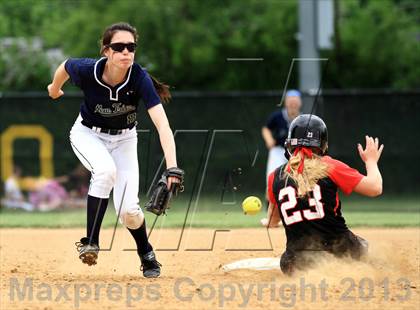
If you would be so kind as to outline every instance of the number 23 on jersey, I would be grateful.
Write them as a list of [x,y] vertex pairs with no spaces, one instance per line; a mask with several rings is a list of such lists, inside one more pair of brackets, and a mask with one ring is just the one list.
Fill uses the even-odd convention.
[[313,194],[313,198],[308,198],[308,202],[310,207],[309,209],[302,210],[298,210],[291,212],[297,205],[298,201],[296,195],[296,189],[291,186],[286,187],[281,189],[279,193],[279,201],[281,201],[287,196],[289,199],[281,204],[280,208],[285,224],[288,225],[294,224],[303,221],[304,219],[309,220],[314,220],[321,219],[325,216],[324,207],[321,201],[321,191],[319,185],[315,185],[315,186],[312,192]]

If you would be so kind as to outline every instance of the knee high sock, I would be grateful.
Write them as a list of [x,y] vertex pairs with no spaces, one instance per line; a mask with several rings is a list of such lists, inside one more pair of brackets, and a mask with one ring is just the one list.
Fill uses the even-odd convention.
[[89,244],[94,243],[99,245],[99,235],[101,224],[105,214],[107,207],[108,203],[108,199],[100,198],[95,197],[88,195],[87,204],[87,238],[89,238]]
[[148,239],[146,228],[146,224],[145,219],[143,223],[138,229],[133,229],[127,228],[133,237],[136,243],[137,247],[137,252],[139,256],[141,256],[153,250],[153,248],[149,242]]

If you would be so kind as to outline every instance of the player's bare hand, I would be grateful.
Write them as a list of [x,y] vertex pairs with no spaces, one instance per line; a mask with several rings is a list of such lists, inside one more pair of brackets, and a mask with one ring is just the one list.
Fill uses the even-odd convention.
[[362,146],[363,145],[359,144],[358,143],[358,148],[359,154],[361,158],[365,163],[372,162],[377,163],[382,153],[384,146],[379,144],[379,139],[368,136],[366,136],[366,146],[364,150]]
[[268,141],[267,140],[266,145],[267,149],[269,149],[269,150],[273,148],[275,145],[275,140],[273,139]]
[[277,222],[271,221],[270,224],[268,218],[262,218],[260,221],[261,225],[265,227],[273,228],[280,227],[279,222],[275,223]]
[[180,180],[178,178],[174,177],[168,177],[167,184],[168,189],[170,189],[173,183],[180,183]]
[[262,218],[260,221],[261,225],[265,227],[269,226],[268,225],[268,219],[266,218]]
[[62,96],[64,93],[61,89],[57,89],[57,88],[52,85],[54,84],[49,84],[47,87],[49,95],[52,99],[56,99]]

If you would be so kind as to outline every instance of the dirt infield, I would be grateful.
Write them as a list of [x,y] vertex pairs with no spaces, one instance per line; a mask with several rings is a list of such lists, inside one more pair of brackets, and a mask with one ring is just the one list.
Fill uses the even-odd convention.
[[[281,254],[285,240],[281,229],[269,232],[275,248],[270,251],[270,243],[265,229],[236,229],[229,232],[217,232],[212,249],[214,230],[206,229],[185,230],[179,250],[176,252],[181,230],[157,230],[152,233],[152,240],[159,260],[163,266],[161,279],[146,279],[140,276],[138,259],[135,252],[126,250],[134,246],[131,236],[123,229],[117,229],[111,251],[100,252],[98,265],[91,267],[81,264],[77,257],[73,243],[85,232],[81,229],[0,229],[1,291],[0,309],[196,309],[289,309],[420,309],[420,249],[420,229],[355,229],[354,232],[366,238],[370,244],[370,255],[365,261],[357,262],[326,257],[321,259],[317,268],[290,278],[281,274],[280,270],[263,271],[241,270],[225,272],[220,269],[222,265],[238,260],[253,257],[277,257]],[[112,229],[101,232],[102,249],[109,247],[113,233]]]

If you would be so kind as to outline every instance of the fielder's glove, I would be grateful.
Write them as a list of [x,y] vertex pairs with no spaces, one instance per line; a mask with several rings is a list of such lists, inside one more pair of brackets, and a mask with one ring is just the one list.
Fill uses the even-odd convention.
[[[145,206],[146,210],[153,213],[157,215],[166,214],[165,210],[169,208],[169,202],[174,194],[175,196],[184,190],[183,182],[184,180],[184,172],[181,168],[173,167],[175,168],[170,168],[165,171],[160,179],[155,186],[152,192],[149,202]],[[174,177],[178,179],[179,183],[172,182],[170,190],[167,186],[169,177]]]

